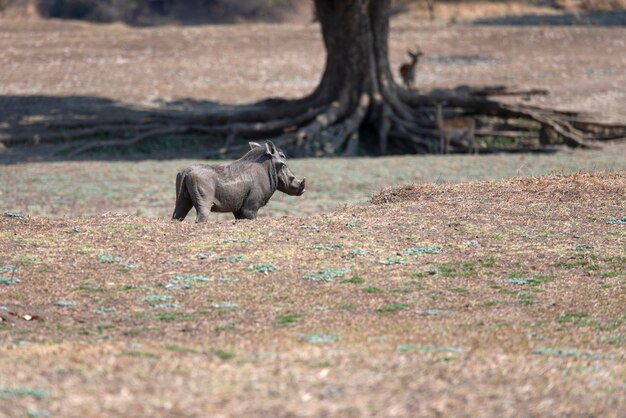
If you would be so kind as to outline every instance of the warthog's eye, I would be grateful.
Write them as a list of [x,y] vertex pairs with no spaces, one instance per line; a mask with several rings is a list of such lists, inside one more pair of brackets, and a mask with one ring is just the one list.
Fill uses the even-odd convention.
[[279,152],[279,156],[284,159],[286,159],[286,157],[284,153],[283,152]]

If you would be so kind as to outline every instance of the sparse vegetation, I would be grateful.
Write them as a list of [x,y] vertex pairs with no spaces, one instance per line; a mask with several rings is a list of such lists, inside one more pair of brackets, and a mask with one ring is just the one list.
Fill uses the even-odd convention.
[[287,314],[279,316],[276,320],[277,327],[278,326],[286,326],[291,325],[296,323],[297,321],[302,315],[296,314]]
[[303,337],[302,339],[307,342],[313,344],[324,344],[333,343],[339,341],[339,335],[334,335],[323,333],[312,333]]
[[330,282],[339,277],[342,277],[351,270],[349,269],[327,268],[319,271],[315,273],[309,273],[304,276],[305,279],[313,281],[317,281]]
[[383,313],[391,313],[400,311],[404,310],[408,308],[408,305],[403,303],[392,302],[384,305],[378,308],[376,312]]
[[341,280],[341,283],[350,284],[363,284],[365,281],[362,277],[358,276],[353,276],[349,278]]
[[381,291],[382,290],[377,287],[373,286],[368,286],[364,288],[363,287],[363,292],[366,293],[371,294],[376,293],[380,293]]
[[[303,199],[276,199],[252,222],[235,222],[219,214],[209,224],[169,223],[175,169],[194,162],[159,158],[184,137],[167,136],[145,147],[157,161],[105,161],[118,154],[97,152],[85,160],[0,165],[0,203],[24,217],[0,216],[0,277],[14,281],[0,285],[0,334],[1,416],[25,416],[36,411],[52,416],[163,415],[296,415],[305,404],[308,415],[419,415],[420,411],[448,416],[574,415],[609,416],[622,409],[624,326],[624,228],[618,223],[623,215],[624,147],[549,154],[409,157],[293,160],[293,171],[312,180]],[[295,97],[313,89],[322,69],[319,33],[307,27],[254,27],[255,37],[237,27],[174,27],[135,29],[120,25],[69,25],[60,30],[57,21],[28,23],[30,30],[3,19],[0,37],[15,46],[0,53],[11,62],[3,84],[2,142],[14,126],[24,124],[46,135],[64,132],[53,126],[61,118],[77,113],[82,119],[141,115],[148,97],[172,97],[149,105],[151,110],[202,114],[213,105],[205,100],[238,103],[274,95]],[[528,85],[545,78],[551,86],[564,87],[554,75],[564,56],[574,63],[564,80],[582,90],[544,98],[565,108],[581,98],[599,109],[611,109],[606,98],[589,95],[588,84],[613,92],[602,76],[621,73],[614,58],[625,50],[617,41],[589,27],[542,29],[539,37],[524,37],[537,29],[442,25],[420,40],[427,54],[417,79],[418,89],[466,76],[470,81],[485,79],[477,67],[523,64],[525,71],[513,68],[504,81]],[[394,65],[415,33],[415,23],[398,18],[389,53]],[[411,185],[382,192],[384,205],[365,205],[374,192],[398,184]],[[200,152],[202,144],[225,144],[226,136],[190,138]],[[460,58],[458,47],[479,47],[485,58]],[[558,52],[556,61],[533,50],[535,44]],[[276,48],[285,48],[285,62],[267,59]],[[542,176],[547,172],[569,173],[592,168],[613,171]],[[224,61],[236,51],[237,63],[224,73]],[[527,177],[493,182],[462,182],[513,176]],[[579,58],[567,55],[571,45],[583,45]],[[302,40],[311,41],[310,54],[303,59]],[[439,43],[461,35],[464,45]],[[10,148],[0,159],[14,159],[17,148]],[[98,139],[126,139],[124,132]],[[221,60],[206,56],[206,50],[219,52]],[[54,301],[73,301],[74,306],[60,307]],[[437,81],[427,76],[437,66]],[[533,79],[516,77],[527,70]],[[576,83],[582,77],[594,83]]]
[[255,264],[251,265],[246,269],[253,271],[261,273],[267,273],[275,271],[279,269],[279,267],[270,263],[261,263],[259,264]]

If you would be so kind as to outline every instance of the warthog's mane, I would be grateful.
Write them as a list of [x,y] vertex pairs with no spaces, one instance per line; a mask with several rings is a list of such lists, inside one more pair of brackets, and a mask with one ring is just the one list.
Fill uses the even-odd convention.
[[[255,162],[262,163],[271,157],[266,152],[265,147],[256,147],[251,149],[239,159],[232,163]],[[281,152],[281,149],[277,149],[278,152]]]
[[236,161],[261,162],[263,161],[267,158],[263,158],[267,155],[265,147],[256,147],[250,150],[240,158]]

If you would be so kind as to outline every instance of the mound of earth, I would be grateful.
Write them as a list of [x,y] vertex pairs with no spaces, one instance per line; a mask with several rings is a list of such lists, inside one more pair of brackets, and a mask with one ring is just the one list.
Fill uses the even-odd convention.
[[623,202],[626,197],[626,172],[603,172],[567,174],[557,174],[546,176],[526,178],[516,178],[504,180],[455,184],[436,184],[406,185],[388,188],[372,197],[371,202],[376,205],[391,203],[430,201],[446,205],[453,201],[483,201],[487,200],[492,203],[502,202],[507,203],[527,201],[534,204],[544,201],[571,201],[581,203],[586,202],[590,204],[600,199],[613,196],[615,203]]

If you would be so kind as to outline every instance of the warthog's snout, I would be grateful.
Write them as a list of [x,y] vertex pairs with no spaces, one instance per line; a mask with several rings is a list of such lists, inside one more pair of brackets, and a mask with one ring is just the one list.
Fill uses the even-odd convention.
[[284,190],[280,190],[287,194],[293,196],[301,196],[305,191],[305,185],[306,179],[299,180],[294,177],[288,184],[288,185]]
[[297,195],[297,196],[301,196],[305,191],[305,184],[306,178],[303,178],[300,184],[299,189]]

